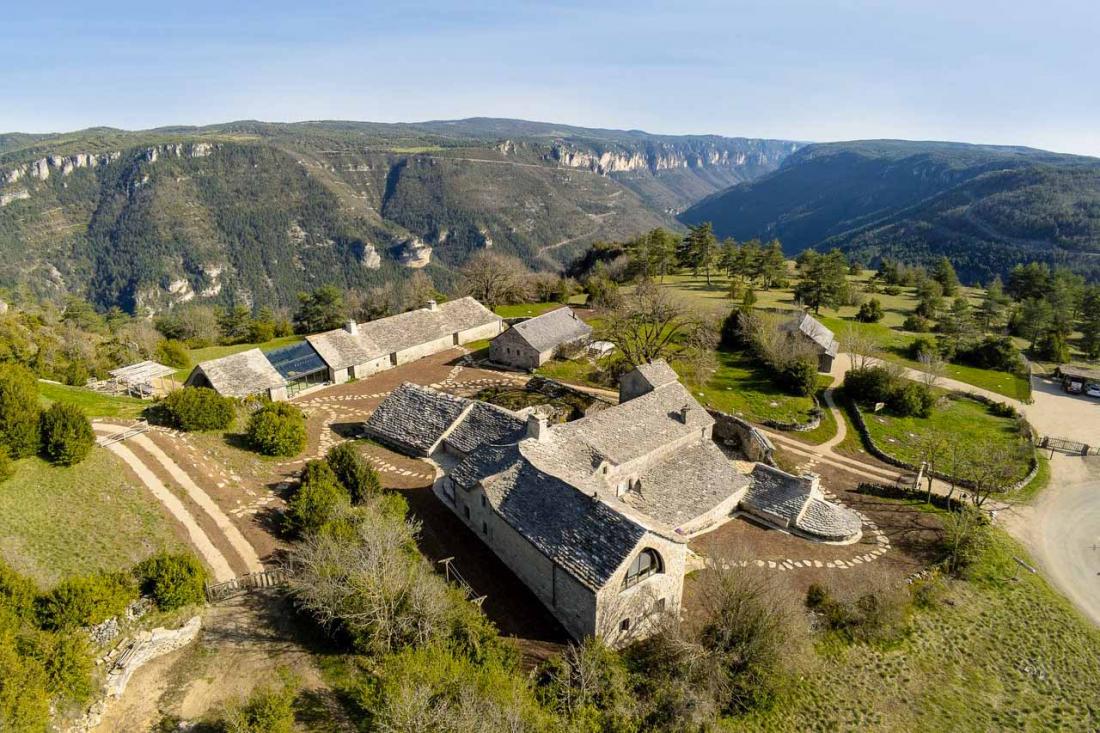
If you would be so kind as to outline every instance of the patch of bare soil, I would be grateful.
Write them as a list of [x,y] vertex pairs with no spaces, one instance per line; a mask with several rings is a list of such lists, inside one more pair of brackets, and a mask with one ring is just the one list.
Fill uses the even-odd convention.
[[331,691],[324,683],[315,663],[316,655],[327,652],[321,642],[308,646],[316,636],[314,629],[303,629],[285,600],[278,593],[258,593],[238,597],[207,609],[199,640],[181,650],[157,659],[139,669],[132,678],[122,698],[111,703],[104,718],[94,733],[113,733],[117,731],[147,731],[166,717],[195,721],[215,713],[223,706],[248,696],[256,687],[277,683],[279,670],[285,669],[296,678],[311,709],[325,710],[323,730],[352,731],[357,730]]

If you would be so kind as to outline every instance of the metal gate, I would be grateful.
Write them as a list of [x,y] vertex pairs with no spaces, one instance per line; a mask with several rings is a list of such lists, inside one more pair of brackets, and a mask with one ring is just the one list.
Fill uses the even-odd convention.
[[1058,451],[1073,455],[1079,455],[1084,456],[1090,454],[1090,446],[1084,443],[1063,438],[1048,436],[1044,436],[1040,442],[1039,447],[1053,451]]

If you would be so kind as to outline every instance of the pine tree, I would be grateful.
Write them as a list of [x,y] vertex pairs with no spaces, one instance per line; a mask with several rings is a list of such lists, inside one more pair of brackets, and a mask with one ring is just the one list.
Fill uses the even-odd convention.
[[1100,286],[1093,285],[1087,288],[1084,294],[1081,312],[1080,329],[1082,333],[1081,345],[1086,355],[1090,360],[1100,358]]
[[700,270],[704,271],[708,288],[712,285],[711,273],[716,264],[719,253],[718,241],[714,234],[710,221],[689,228],[689,233],[683,242],[683,261],[692,269],[693,275],[697,275]]
[[941,285],[944,296],[949,297],[955,296],[958,290],[959,282],[957,275],[949,259],[945,256],[939,259],[933,268],[932,274],[932,278]]
[[801,303],[819,313],[821,307],[837,308],[841,305],[847,294],[847,263],[843,253],[835,249],[826,255],[811,255],[804,258],[801,268],[802,278],[795,289],[795,294]]
[[779,240],[773,239],[763,251],[760,262],[760,273],[765,290],[777,286],[784,281],[787,271],[786,260]]

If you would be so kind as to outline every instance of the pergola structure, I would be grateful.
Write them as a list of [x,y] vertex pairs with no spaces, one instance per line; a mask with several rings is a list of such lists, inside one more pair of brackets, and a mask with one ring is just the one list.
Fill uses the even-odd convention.
[[165,394],[178,386],[174,376],[177,369],[152,361],[147,360],[110,371],[109,373],[117,387],[128,395],[141,398],[148,398],[158,395]]

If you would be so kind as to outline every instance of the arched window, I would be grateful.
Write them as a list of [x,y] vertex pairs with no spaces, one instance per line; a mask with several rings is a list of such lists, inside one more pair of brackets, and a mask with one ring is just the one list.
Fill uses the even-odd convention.
[[624,578],[623,587],[628,588],[655,574],[663,572],[663,562],[659,554],[651,548],[646,548],[639,553],[631,563]]

